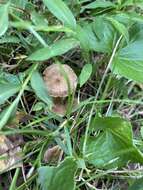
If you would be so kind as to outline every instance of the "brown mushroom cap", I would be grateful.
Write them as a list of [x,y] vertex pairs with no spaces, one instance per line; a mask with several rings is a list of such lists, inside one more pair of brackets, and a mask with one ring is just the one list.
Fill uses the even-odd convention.
[[59,146],[57,145],[53,147],[47,149],[44,155],[44,161],[47,163],[51,161],[55,161],[58,160],[59,155],[60,157],[61,150]]
[[52,64],[52,65],[47,67],[44,71],[44,80],[50,96],[55,97],[64,97],[68,96],[69,91],[67,82],[65,76],[63,75],[62,68],[65,74],[68,78],[70,86],[70,90],[72,94],[75,90],[77,85],[77,77],[75,73],[74,72],[71,67],[65,64],[62,64],[61,67],[57,64]]

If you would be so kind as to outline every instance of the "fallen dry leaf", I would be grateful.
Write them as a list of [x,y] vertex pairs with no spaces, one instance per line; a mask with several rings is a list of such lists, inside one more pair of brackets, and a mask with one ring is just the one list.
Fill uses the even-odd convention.
[[[11,135],[7,137],[3,135],[0,135],[0,173],[2,173],[9,170],[22,166],[21,159],[22,161],[22,148],[21,150],[20,145],[24,143],[23,136],[18,134],[14,135]],[[17,125],[22,122],[25,122],[25,113],[21,112],[17,112],[16,115],[16,117],[11,121],[9,125],[7,125],[7,128],[17,128]]]
[[14,145],[6,136],[2,135],[0,137],[0,173],[2,173],[9,170],[19,167],[21,167],[22,163],[21,164],[22,156],[22,151],[20,147],[21,146],[14,146]]

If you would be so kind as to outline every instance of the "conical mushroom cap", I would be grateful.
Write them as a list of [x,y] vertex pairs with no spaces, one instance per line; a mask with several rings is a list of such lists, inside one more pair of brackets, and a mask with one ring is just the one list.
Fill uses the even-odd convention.
[[65,73],[66,77],[68,77],[68,79],[70,87],[70,91],[72,94],[75,90],[77,85],[77,77],[75,73],[74,72],[71,67],[65,64],[62,64],[61,66],[58,64],[52,64],[52,65],[47,67],[44,71],[44,80],[50,96],[55,97],[64,97],[68,96],[68,90],[69,92],[68,85],[67,81],[63,73]]

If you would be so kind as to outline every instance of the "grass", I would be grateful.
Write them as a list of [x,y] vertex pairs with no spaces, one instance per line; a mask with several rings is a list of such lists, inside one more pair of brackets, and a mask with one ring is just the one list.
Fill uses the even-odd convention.
[[[91,4],[94,1],[78,1],[80,0],[56,1],[20,1],[16,2],[12,0],[8,5],[6,1],[0,1],[0,15],[2,19],[0,31],[0,139],[3,134],[9,139],[13,138],[11,142],[21,149],[20,161],[15,161],[22,164],[20,168],[10,169],[15,163],[10,164],[5,160],[5,169],[0,172],[0,190],[47,190],[74,190],[89,190],[94,189],[99,190],[141,190],[143,185],[141,180],[143,177],[143,157],[142,153],[143,149],[143,140],[142,129],[143,117],[142,84],[143,80],[141,71],[143,71],[142,63],[143,57],[139,52],[142,52],[142,40],[143,36],[142,31],[143,22],[142,13],[142,3],[136,2],[114,1],[110,1],[110,5],[106,2]],[[34,77],[34,73],[36,70],[38,78],[42,79],[42,74],[45,68],[50,65],[57,62],[70,65],[77,75],[79,80],[75,94],[71,96],[67,97],[68,105],[67,113],[63,116],[56,114],[51,111],[50,99],[49,94],[43,96],[44,83],[40,80],[39,84]],[[88,70],[81,72],[86,64],[91,64],[92,68],[92,73],[88,74]],[[20,90],[13,93],[8,89],[13,85],[20,86]],[[11,157],[13,153],[13,147],[6,151],[6,156]],[[78,100],[75,108],[71,109],[74,97]],[[0,169],[3,158],[0,145]],[[48,163],[45,162],[45,153],[47,150],[46,159]],[[69,87],[69,82],[66,75],[66,80]],[[81,84],[79,78],[85,83]],[[32,85],[33,80],[36,85]],[[74,25],[76,19],[76,28]],[[71,46],[71,38],[73,42]]]

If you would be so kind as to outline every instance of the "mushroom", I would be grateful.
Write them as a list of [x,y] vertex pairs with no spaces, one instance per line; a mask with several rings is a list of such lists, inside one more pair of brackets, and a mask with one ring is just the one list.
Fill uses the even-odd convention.
[[[65,115],[67,109],[68,103],[67,101],[63,101],[63,103],[61,100],[57,99],[54,101],[54,104],[52,108],[52,111],[56,113],[61,115]],[[72,103],[72,108],[75,108],[78,103],[77,99],[75,97]]]
[[68,93],[72,94],[75,92],[77,85],[77,77],[75,73],[71,67],[65,64],[60,65],[58,64],[52,64],[45,69],[43,73],[44,75],[44,79],[46,87],[50,96],[54,98],[53,99],[54,104],[52,110],[52,111],[61,115],[64,115],[66,111],[67,103],[66,105],[65,98],[70,94]]
[[44,155],[44,161],[47,163],[53,160],[57,160],[60,155],[61,151],[61,148],[57,145],[52,147],[47,149]]
[[[65,115],[67,106],[67,104],[66,104],[60,100],[56,99],[58,100],[54,100],[54,104],[52,108],[52,110],[53,112],[58,114],[61,115]],[[58,101],[59,101],[59,102],[58,103]]]

